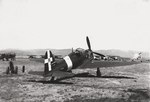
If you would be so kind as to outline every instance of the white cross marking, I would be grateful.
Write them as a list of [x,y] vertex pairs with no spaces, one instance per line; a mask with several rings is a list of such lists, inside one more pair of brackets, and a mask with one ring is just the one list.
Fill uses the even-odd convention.
[[44,60],[44,63],[52,62],[53,61],[52,57],[50,58],[48,58]]
[[48,58],[44,60],[44,63],[48,63],[48,68],[50,72],[51,70],[51,63],[53,60],[51,56],[50,55],[49,49],[47,52],[47,56]]

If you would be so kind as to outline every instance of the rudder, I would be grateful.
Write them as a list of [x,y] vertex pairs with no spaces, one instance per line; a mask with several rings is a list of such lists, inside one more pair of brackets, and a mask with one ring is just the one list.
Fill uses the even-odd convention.
[[53,65],[55,62],[54,56],[53,55],[51,51],[49,50],[47,50],[44,57],[44,73],[46,74],[51,71],[52,71],[53,67]]

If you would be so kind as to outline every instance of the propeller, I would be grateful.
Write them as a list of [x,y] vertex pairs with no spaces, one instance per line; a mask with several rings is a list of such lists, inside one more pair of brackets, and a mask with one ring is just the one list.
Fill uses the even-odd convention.
[[93,53],[103,57],[105,57],[105,55],[95,52],[92,51],[90,41],[87,35],[86,40],[88,47],[88,51],[89,57],[92,57],[92,60],[94,58]]
[[94,56],[93,55],[93,51],[91,50],[91,46],[90,41],[87,35],[86,40],[88,47],[88,54],[89,58],[92,58],[92,60]]
[[90,40],[89,39],[87,35],[86,39],[89,50],[92,51],[91,48]]
[[93,52],[93,53],[103,57],[107,57],[105,55],[95,52]]

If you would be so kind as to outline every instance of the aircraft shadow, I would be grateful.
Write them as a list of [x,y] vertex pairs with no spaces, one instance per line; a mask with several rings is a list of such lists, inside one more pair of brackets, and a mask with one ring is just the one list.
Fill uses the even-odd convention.
[[70,85],[74,83],[68,82],[64,82],[56,80],[57,81],[50,81],[40,80],[36,81],[38,80],[29,80],[26,82],[33,82],[46,84],[66,84]]
[[133,77],[121,76],[102,76],[98,77],[94,75],[92,75],[88,73],[78,73],[80,74],[76,74],[72,77],[61,78],[54,81],[40,80],[27,80],[27,82],[33,82],[47,84],[65,84],[70,85],[74,83],[70,82],[65,82],[61,80],[69,79],[75,77],[89,78],[110,78],[123,79],[137,79]]
[[133,77],[120,76],[103,76],[100,78],[110,78],[123,79],[137,79]]
[[79,77],[86,78],[110,78],[123,79],[136,79],[134,77],[120,76],[102,76],[98,77],[94,75],[92,75],[88,73],[78,73],[80,74],[75,74],[74,78],[75,77]]

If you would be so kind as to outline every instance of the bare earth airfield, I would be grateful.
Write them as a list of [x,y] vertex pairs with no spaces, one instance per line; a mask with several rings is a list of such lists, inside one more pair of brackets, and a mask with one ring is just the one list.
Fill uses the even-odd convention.
[[[102,75],[102,77],[98,78],[99,77],[95,77],[96,73],[96,68],[92,68],[92,66],[89,67],[91,68],[77,69],[73,70],[73,72],[77,74],[75,77],[63,80],[59,82],[53,83],[46,81],[43,80],[43,77],[41,77],[34,75],[29,75],[28,72],[32,70],[35,71],[39,70],[42,71],[44,67],[42,63],[35,61],[31,61],[28,59],[17,59],[14,62],[15,67],[17,65],[19,69],[18,75],[7,75],[3,72],[5,72],[9,62],[7,61],[0,61],[0,101],[3,102],[7,101],[10,102],[39,102],[43,101],[48,102],[149,102],[150,98],[150,84],[149,86],[150,80],[150,72],[149,63],[141,63],[123,66],[114,67],[110,67],[106,68],[102,67],[100,68]],[[26,72],[24,73],[21,72],[23,64],[24,65],[26,66]],[[88,72],[91,74],[86,74]]]

